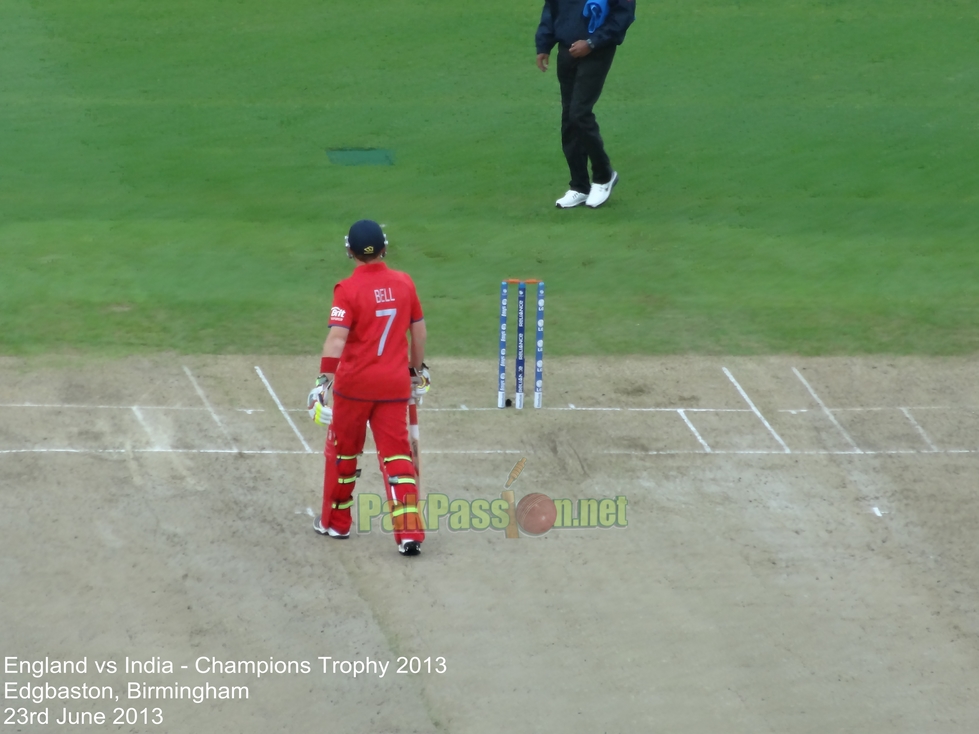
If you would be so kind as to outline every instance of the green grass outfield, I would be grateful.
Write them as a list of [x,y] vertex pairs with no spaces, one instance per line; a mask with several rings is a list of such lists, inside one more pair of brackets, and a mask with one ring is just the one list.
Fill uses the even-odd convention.
[[[554,72],[535,70],[533,41],[541,0],[374,2],[339,6],[331,2],[231,0],[2,0],[0,18],[0,354],[74,352],[115,354],[141,351],[314,353],[322,342],[333,283],[349,271],[341,240],[352,220],[370,216],[388,225],[392,265],[413,273],[426,307],[434,354],[488,356],[495,352],[499,278],[539,276],[548,280],[547,354],[701,353],[969,353],[979,349],[979,6],[974,0],[802,1],[638,0],[638,18],[616,60],[597,113],[621,183],[606,208],[558,212],[552,202],[566,189],[567,173],[558,141],[559,99]],[[327,148],[376,147],[395,150],[394,167],[340,167],[327,161]]]

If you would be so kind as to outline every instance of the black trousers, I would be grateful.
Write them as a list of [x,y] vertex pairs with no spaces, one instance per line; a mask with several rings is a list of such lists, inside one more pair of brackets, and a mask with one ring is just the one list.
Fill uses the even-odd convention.
[[567,47],[561,45],[558,52],[557,71],[562,101],[562,120],[561,129],[562,145],[571,176],[569,188],[586,194],[591,190],[587,161],[591,161],[593,181],[600,184],[608,183],[612,176],[612,167],[605,150],[593,109],[600,96],[616,50],[614,45],[594,51],[582,58],[572,58]]

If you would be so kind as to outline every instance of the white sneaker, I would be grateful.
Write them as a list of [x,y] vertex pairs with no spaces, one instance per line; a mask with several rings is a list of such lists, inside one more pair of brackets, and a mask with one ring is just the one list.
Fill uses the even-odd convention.
[[329,537],[339,539],[347,539],[349,536],[349,532],[345,534],[339,532],[330,527],[323,527],[321,519],[321,515],[317,515],[314,524],[314,530],[321,535],[329,535]]
[[587,197],[586,205],[592,208],[596,208],[606,202],[610,196],[613,188],[619,179],[617,173],[613,171],[611,180],[607,183],[603,184],[592,184],[590,193]]
[[585,203],[590,196],[574,190],[568,190],[565,195],[556,201],[556,207],[561,208],[573,208]]

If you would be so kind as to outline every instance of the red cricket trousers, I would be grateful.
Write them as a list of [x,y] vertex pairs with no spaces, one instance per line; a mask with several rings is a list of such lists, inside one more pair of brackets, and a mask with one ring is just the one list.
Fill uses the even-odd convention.
[[405,540],[424,541],[424,530],[418,513],[416,474],[412,461],[407,426],[407,401],[393,401],[375,402],[350,399],[334,394],[332,421],[327,436],[325,451],[326,458],[322,515],[322,525],[347,534],[352,524],[351,510],[355,485],[360,473],[356,463],[363,450],[368,422],[376,445],[379,462],[385,485],[388,503],[384,510],[390,512],[396,544]]

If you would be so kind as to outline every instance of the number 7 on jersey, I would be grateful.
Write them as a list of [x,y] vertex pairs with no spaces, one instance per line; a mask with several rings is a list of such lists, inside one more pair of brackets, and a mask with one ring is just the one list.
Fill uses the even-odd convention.
[[377,355],[381,356],[383,352],[385,344],[394,320],[397,314],[397,308],[393,308],[391,309],[381,309],[376,311],[376,317],[388,317],[388,320],[384,328],[379,344]]

